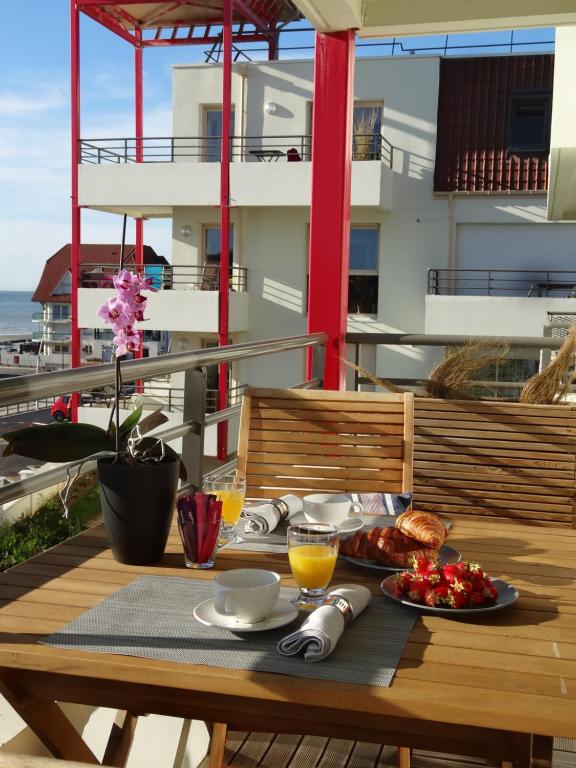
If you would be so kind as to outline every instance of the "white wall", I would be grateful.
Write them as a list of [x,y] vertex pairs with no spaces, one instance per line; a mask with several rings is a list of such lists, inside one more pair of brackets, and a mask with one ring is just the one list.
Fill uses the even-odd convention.
[[576,312],[576,299],[554,298],[479,296],[427,296],[426,301],[426,333],[435,334],[467,334],[485,336],[527,336],[542,337],[544,325],[547,321],[547,312],[562,313]]

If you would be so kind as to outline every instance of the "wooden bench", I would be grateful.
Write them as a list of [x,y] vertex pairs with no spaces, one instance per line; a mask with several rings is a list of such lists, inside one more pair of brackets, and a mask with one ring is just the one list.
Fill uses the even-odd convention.
[[316,492],[399,492],[412,490],[413,397],[411,393],[401,394],[339,392],[249,388],[244,394],[240,426],[238,456],[238,472],[247,479],[247,496],[257,498],[276,497],[289,492],[301,495]]
[[532,521],[536,524],[560,524],[575,527],[576,427],[576,406],[529,406],[515,403],[439,400],[416,398],[414,422],[414,504],[419,508],[451,515],[475,515],[505,517]]

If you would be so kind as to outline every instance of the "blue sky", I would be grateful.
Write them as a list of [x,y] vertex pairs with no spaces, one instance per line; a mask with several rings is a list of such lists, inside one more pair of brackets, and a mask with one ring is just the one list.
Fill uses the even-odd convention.
[[[3,43],[0,49],[0,261],[2,268],[1,290],[32,290],[39,279],[45,260],[70,239],[69,170],[70,146],[69,87],[69,0],[26,0],[27,22],[23,21],[21,8],[18,3],[3,2]],[[82,49],[82,137],[133,136],[133,51],[131,46],[83,16],[81,29]],[[204,50],[201,46],[183,46],[144,51],[145,135],[169,136],[171,132],[171,64],[179,62],[202,61]],[[121,234],[121,219],[108,213],[83,212],[83,242],[118,242]],[[145,241],[170,259],[170,221],[154,221],[145,224]],[[282,45],[293,47],[310,44],[314,38],[308,32],[284,35]],[[519,40],[551,40],[554,34],[549,29],[516,33]],[[474,36],[472,43],[506,42],[510,35]],[[441,44],[441,39],[416,38],[403,43],[421,47]],[[358,56],[384,54],[390,49],[367,46],[358,49]],[[284,57],[301,58],[313,55],[310,50],[286,50]],[[464,35],[450,38],[452,45],[467,44]],[[543,48],[529,45],[520,50],[539,50]]]

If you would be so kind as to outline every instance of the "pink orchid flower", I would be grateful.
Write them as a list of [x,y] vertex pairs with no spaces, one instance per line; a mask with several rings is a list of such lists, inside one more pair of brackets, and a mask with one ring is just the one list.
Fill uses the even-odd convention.
[[109,323],[119,328],[123,328],[132,322],[132,314],[129,309],[123,301],[116,297],[109,300],[97,310],[97,315],[102,318],[104,322]]
[[140,346],[140,338],[139,334],[131,329],[122,329],[114,338],[115,351],[116,357],[120,357],[128,353],[136,352]]

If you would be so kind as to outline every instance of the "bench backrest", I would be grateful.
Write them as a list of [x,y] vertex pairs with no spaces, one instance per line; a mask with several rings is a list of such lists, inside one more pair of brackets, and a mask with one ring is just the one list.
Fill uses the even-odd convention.
[[451,514],[482,515],[575,525],[576,408],[568,406],[528,406],[517,403],[439,400],[416,398],[414,425],[414,505],[423,509]]
[[399,492],[412,490],[413,395],[409,393],[403,394],[336,392],[316,390],[261,389],[249,388],[244,394],[239,436],[238,469],[247,479],[247,496],[258,498],[277,497],[289,491],[302,495],[314,492]]

